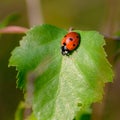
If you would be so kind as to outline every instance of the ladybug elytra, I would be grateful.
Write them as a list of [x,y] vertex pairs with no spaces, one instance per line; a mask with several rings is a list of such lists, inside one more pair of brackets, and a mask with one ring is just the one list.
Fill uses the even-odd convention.
[[80,35],[78,33],[74,32],[69,32],[69,33],[65,35],[61,42],[61,51],[62,55],[69,55],[70,53],[71,52],[77,48],[80,42]]

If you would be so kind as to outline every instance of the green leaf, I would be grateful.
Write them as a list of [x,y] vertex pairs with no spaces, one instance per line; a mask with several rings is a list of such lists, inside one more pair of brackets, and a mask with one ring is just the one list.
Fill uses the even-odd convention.
[[113,78],[113,73],[111,67],[106,58],[106,55],[102,46],[105,45],[105,42],[102,35],[95,31],[84,31],[74,30],[81,35],[81,41],[79,47],[69,56],[63,56],[60,51],[60,44],[61,40],[66,33],[67,35],[67,31],[56,27],[51,25],[40,25],[42,26],[37,26],[28,31],[27,34],[20,43],[20,46],[13,51],[11,56],[9,66],[15,66],[18,71],[18,75],[17,76],[18,80],[17,82],[17,86],[22,89],[26,89],[27,84],[26,80],[28,73],[32,71],[37,74],[34,80],[34,88],[33,107],[33,111],[38,120],[72,120],[75,116],[78,111],[85,111],[91,103],[102,100],[103,88],[106,82],[111,82]]
[[[23,119],[28,120],[37,120],[34,115],[33,113],[29,115],[26,111],[26,114],[25,111],[26,109],[31,109],[29,108],[28,107],[25,103],[26,102],[21,101],[19,104],[17,109],[15,113],[15,120],[25,120]],[[29,111],[30,110],[28,110],[28,111]]]
[[15,120],[23,120],[23,115],[25,107],[25,103],[24,102],[20,102],[20,104],[19,104],[15,114]]
[[34,115],[33,112],[31,115],[26,118],[26,120],[37,120]]
[[[60,59],[62,59],[62,56],[60,52],[60,40],[63,36],[63,35],[67,33],[66,31],[49,25],[43,25],[41,26],[37,26],[29,31],[25,37],[24,37],[22,41],[20,41],[20,47],[17,47],[12,53],[12,55],[9,62],[9,66],[16,66],[16,68],[18,71],[17,79],[18,77],[17,85],[20,89],[24,89],[26,85],[26,76],[28,72],[33,70],[39,65],[44,62],[46,58],[50,58],[53,60],[49,62],[53,62],[57,59],[59,59],[55,62],[59,62],[59,67],[61,66]],[[56,68],[57,66],[55,65],[53,65],[52,68],[55,66],[55,69],[58,69]],[[47,77],[53,77],[48,74]],[[41,71],[43,69],[42,67]],[[52,73],[54,74],[53,71]],[[54,58],[56,59],[53,59]]]

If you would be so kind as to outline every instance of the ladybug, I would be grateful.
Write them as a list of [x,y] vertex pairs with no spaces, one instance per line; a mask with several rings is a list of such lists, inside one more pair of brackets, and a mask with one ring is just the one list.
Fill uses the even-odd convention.
[[80,35],[78,33],[74,32],[69,32],[69,33],[65,35],[61,42],[61,51],[62,55],[67,55],[67,56],[74,50],[79,46],[80,42]]

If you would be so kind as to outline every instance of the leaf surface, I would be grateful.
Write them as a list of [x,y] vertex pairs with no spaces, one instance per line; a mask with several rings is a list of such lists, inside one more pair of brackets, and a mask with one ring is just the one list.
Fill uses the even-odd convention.
[[61,45],[60,44],[61,40],[67,32],[66,30],[58,28],[54,26],[45,24],[41,26],[37,26],[28,31],[27,34],[20,43],[20,46],[14,49],[11,56],[9,66],[15,66],[18,71],[18,75],[17,76],[18,80],[17,82],[17,86],[22,89],[26,89],[27,84],[26,79],[27,74],[31,71],[37,71],[38,72],[34,82],[34,90],[33,103],[32,105],[34,114],[38,120],[73,120],[77,112],[85,109],[92,103],[101,100],[103,95],[103,89],[106,82],[111,82],[113,77],[113,73],[111,67],[106,58],[106,55],[103,46],[105,42],[102,35],[95,31],[84,31],[74,30],[81,35],[81,41],[79,47],[69,56],[62,56],[60,49]]

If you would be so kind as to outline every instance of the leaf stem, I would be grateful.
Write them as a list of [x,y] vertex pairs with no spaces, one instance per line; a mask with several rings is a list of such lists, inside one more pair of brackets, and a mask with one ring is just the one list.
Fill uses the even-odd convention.
[[38,24],[43,24],[44,22],[42,13],[42,9],[41,0],[26,0],[27,11],[29,23],[30,27],[31,27]]
[[111,40],[120,40],[120,37],[118,36],[113,36],[107,35],[103,35],[104,37],[104,39]]
[[[0,29],[0,34],[25,34],[29,29],[24,27],[18,26],[7,26],[7,27]],[[104,39],[111,40],[120,40],[120,37],[118,36],[112,36],[105,34],[104,35],[103,33]]]
[[24,34],[29,30],[27,28],[19,26],[7,26],[7,27],[0,29],[0,34]]

